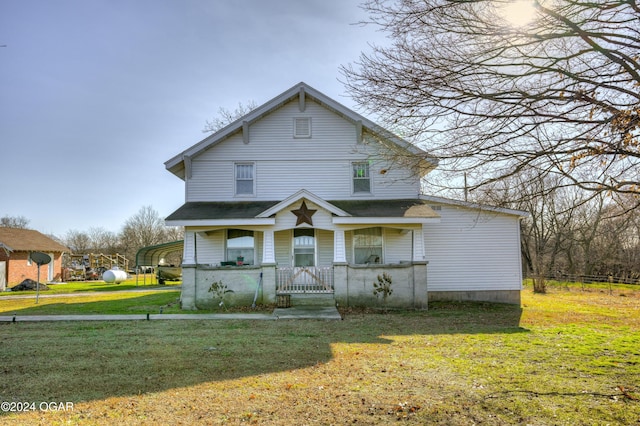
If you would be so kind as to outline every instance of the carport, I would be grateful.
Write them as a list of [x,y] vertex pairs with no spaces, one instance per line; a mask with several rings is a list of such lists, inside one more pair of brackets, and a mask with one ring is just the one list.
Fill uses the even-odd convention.
[[[170,254],[178,252],[182,254],[184,247],[184,240],[178,240],[180,241],[169,242],[151,246],[144,247],[139,250],[136,255],[136,284],[138,286],[139,274],[142,268],[153,267],[157,267],[160,260]],[[143,285],[146,285],[146,274],[144,274],[144,278]],[[150,284],[154,284],[152,277]],[[151,276],[155,278],[155,274]],[[157,283],[157,277],[156,279],[156,285]]]

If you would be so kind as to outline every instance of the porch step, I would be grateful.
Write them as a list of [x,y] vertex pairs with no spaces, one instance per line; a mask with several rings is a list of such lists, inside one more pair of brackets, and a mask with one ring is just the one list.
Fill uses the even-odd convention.
[[291,307],[302,306],[335,306],[335,300],[333,294],[319,294],[307,293],[303,294],[299,293],[292,293],[290,297],[291,297]]

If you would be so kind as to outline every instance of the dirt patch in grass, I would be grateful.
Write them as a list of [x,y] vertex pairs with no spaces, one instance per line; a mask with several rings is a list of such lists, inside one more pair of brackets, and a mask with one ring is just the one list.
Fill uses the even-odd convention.
[[0,323],[0,401],[71,401],[74,410],[3,414],[0,420],[3,424],[382,424],[399,421],[410,424],[566,425],[635,424],[640,420],[640,330],[636,298],[560,291],[540,297],[524,291],[523,310],[513,306],[486,304],[434,304],[429,312],[379,312],[345,310],[344,321],[156,321],[52,324],[46,329],[31,323]]

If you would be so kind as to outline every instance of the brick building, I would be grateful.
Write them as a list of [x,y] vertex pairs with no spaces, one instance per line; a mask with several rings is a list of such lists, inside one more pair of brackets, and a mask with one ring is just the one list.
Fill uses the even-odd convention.
[[71,251],[67,247],[35,230],[0,227],[0,291],[4,291],[8,287],[18,284],[26,279],[37,280],[38,266],[31,259],[31,252],[42,252],[48,254],[52,260],[48,265],[43,265],[40,270],[40,281],[53,281],[60,280],[62,276],[62,254]]

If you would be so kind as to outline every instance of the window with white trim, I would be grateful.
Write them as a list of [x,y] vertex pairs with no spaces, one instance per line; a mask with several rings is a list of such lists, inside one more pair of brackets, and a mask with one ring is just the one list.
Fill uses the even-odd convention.
[[371,183],[369,166],[369,162],[353,162],[352,165],[353,193],[371,193]]
[[235,163],[235,195],[255,195],[255,163]]
[[311,138],[311,117],[293,117],[293,127],[294,129],[293,134],[294,138]]
[[253,231],[249,231],[237,229],[228,229],[227,232],[226,256],[227,262],[235,262],[239,265],[254,265],[255,240]]
[[358,229],[353,231],[353,239],[354,261],[355,264],[376,264],[383,263],[383,246],[382,227],[371,227],[373,228]]

